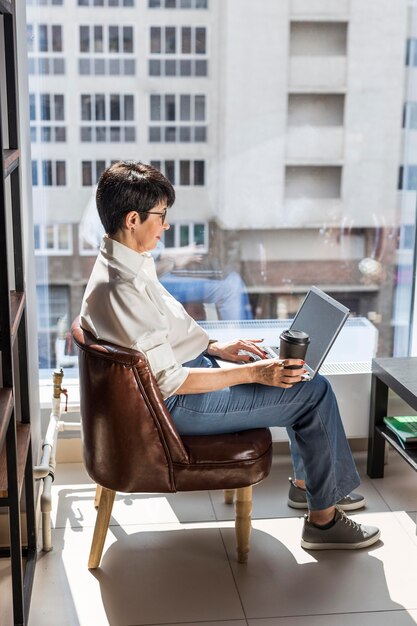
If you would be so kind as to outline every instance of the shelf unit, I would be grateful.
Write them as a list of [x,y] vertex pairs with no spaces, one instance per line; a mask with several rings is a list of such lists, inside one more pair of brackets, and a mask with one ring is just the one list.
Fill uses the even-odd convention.
[[[7,110],[0,110],[0,160],[1,164],[0,181],[0,342],[1,364],[0,399],[0,507],[8,508],[9,526],[9,546],[0,549],[0,557],[7,557],[11,564],[13,623],[19,625],[27,625],[36,558],[36,518],[35,513],[29,394],[29,375],[27,363],[26,308],[22,230],[20,164],[18,121],[18,94],[16,56],[16,28],[14,4],[8,0],[0,0],[0,12],[2,16],[3,44],[0,54],[5,66],[5,76],[1,88],[6,91],[6,98],[1,103]],[[26,520],[26,543],[22,545],[21,518],[24,513]]]
[[373,358],[372,365],[372,383],[367,465],[367,473],[372,478],[382,478],[384,474],[384,462],[385,442],[388,442],[393,449],[417,472],[417,449],[404,449],[399,442],[395,434],[384,424],[383,419],[388,413],[388,397],[390,389],[416,412],[417,410],[417,357],[401,357],[389,358]]

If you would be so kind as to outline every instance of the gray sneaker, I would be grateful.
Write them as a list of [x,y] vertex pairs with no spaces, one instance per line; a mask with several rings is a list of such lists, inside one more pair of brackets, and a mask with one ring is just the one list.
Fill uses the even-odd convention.
[[[306,494],[305,490],[300,488],[296,485],[291,477],[289,478],[290,484],[289,493],[287,502],[289,507],[297,509],[308,509]],[[338,507],[345,511],[352,511],[365,507],[365,498],[361,495],[353,492],[336,503]]]
[[309,522],[306,515],[302,535],[301,546],[308,550],[352,549],[357,549],[369,546],[375,543],[380,538],[380,531],[377,527],[361,525],[346,516],[346,514],[338,507],[336,507],[335,522],[330,528],[322,529]]

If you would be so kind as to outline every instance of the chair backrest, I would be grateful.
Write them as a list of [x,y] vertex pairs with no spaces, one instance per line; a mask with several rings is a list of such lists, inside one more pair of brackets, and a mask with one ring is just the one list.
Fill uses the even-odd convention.
[[138,351],[120,347],[105,341],[98,340],[81,328],[77,317],[72,326],[72,336],[79,350],[80,400],[84,459],[87,470],[91,478],[100,485],[116,491],[131,492],[175,492],[173,463],[188,463],[187,453],[168,412],[144,354]]

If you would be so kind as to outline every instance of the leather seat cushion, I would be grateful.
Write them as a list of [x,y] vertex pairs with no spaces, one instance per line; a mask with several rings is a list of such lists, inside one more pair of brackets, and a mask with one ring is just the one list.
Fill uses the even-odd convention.
[[268,475],[271,467],[272,457],[272,440],[270,430],[263,428],[243,431],[236,433],[222,435],[220,440],[219,435],[193,436],[182,436],[182,441],[189,455],[190,463],[186,464],[174,463],[174,470],[176,489],[181,491],[236,488],[256,484]]

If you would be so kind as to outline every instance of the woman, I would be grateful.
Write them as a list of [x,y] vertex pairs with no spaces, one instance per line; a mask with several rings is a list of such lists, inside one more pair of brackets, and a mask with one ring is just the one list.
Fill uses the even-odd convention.
[[[306,383],[301,382],[304,369],[290,369],[291,365],[303,365],[301,360],[266,359],[258,340],[240,340],[227,343],[209,342],[207,333],[194,321],[158,281],[151,252],[156,247],[164,230],[169,229],[166,210],[174,204],[175,193],[171,184],[157,169],[139,162],[116,162],[102,174],[96,196],[98,212],[106,233],[83,299],[80,325],[97,337],[127,347],[142,350],[146,355],[163,397],[180,434],[212,434],[261,427],[283,426],[289,428],[297,444],[306,475],[305,482],[309,513],[304,523],[301,545],[308,549],[348,549],[364,547],[377,541],[380,535],[378,528],[362,526],[349,519],[335,504],[359,484],[359,479],[341,421],[336,401],[329,383],[321,375]],[[230,369],[215,367],[214,356],[231,361]],[[254,362],[249,355],[241,355],[242,349],[262,358]]]

